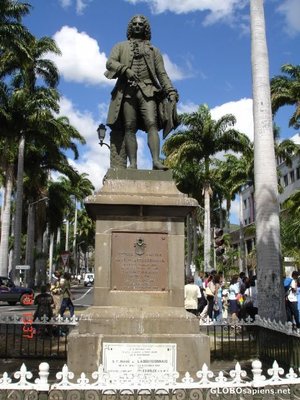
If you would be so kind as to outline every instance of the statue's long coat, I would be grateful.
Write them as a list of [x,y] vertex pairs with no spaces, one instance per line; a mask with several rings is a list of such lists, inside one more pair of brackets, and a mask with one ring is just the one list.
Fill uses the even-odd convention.
[[[134,53],[133,48],[133,43],[130,39],[126,41],[122,42],[115,45],[112,50],[106,65],[107,69],[105,76],[110,79],[118,78],[117,82],[112,92],[112,96],[107,119],[107,125],[112,128],[122,128],[122,124],[120,120],[120,109],[122,104],[126,82],[125,71],[132,66]],[[159,50],[146,41],[145,44],[145,60],[149,69],[153,84],[158,90],[162,92],[162,99],[167,96],[168,93],[175,90],[166,72],[162,56]],[[163,123],[159,117],[158,120],[159,128],[161,128]],[[145,129],[140,124],[137,129]]]

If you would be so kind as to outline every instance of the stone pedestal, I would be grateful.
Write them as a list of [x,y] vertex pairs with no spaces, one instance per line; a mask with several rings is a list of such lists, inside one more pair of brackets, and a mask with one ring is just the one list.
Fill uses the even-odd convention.
[[194,372],[202,368],[203,363],[210,364],[209,337],[199,333],[198,319],[184,310],[184,221],[187,214],[197,207],[197,202],[177,190],[170,171],[146,171],[122,169],[116,170],[110,169],[107,174],[103,187],[97,194],[89,197],[85,204],[88,212],[96,221],[95,262],[94,306],[85,311],[81,317],[78,328],[69,335],[68,366],[76,374],[95,371],[102,362],[103,354],[103,343],[175,343],[177,347],[177,369],[179,373]]

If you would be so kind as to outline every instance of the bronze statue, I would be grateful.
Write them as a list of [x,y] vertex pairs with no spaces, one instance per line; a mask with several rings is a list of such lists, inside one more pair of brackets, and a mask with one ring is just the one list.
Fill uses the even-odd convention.
[[166,168],[159,159],[160,149],[160,142],[158,131],[164,128],[164,139],[172,129],[177,127],[176,103],[178,99],[178,94],[166,72],[162,56],[159,50],[150,43],[151,35],[151,28],[146,18],[141,15],[136,15],[129,21],[127,32],[127,40],[116,44],[112,50],[107,62],[105,76],[110,79],[118,78],[116,84],[112,92],[112,96],[107,119],[107,125],[112,129],[112,133],[119,132],[124,136],[126,154],[129,159],[129,168],[137,169],[137,144],[136,133],[138,129],[144,130],[148,136],[148,144],[152,157],[153,169],[162,170]]

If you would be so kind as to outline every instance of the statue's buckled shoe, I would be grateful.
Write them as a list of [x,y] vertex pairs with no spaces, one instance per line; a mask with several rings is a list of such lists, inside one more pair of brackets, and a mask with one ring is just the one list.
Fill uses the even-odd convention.
[[159,161],[153,161],[153,170],[168,170],[168,167],[167,167]]

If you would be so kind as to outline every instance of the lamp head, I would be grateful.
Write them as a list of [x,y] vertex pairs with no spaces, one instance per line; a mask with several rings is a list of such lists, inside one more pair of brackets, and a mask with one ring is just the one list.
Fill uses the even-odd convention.
[[106,128],[104,124],[102,123],[98,126],[97,130],[99,141],[99,143],[102,147],[105,138],[106,132]]

